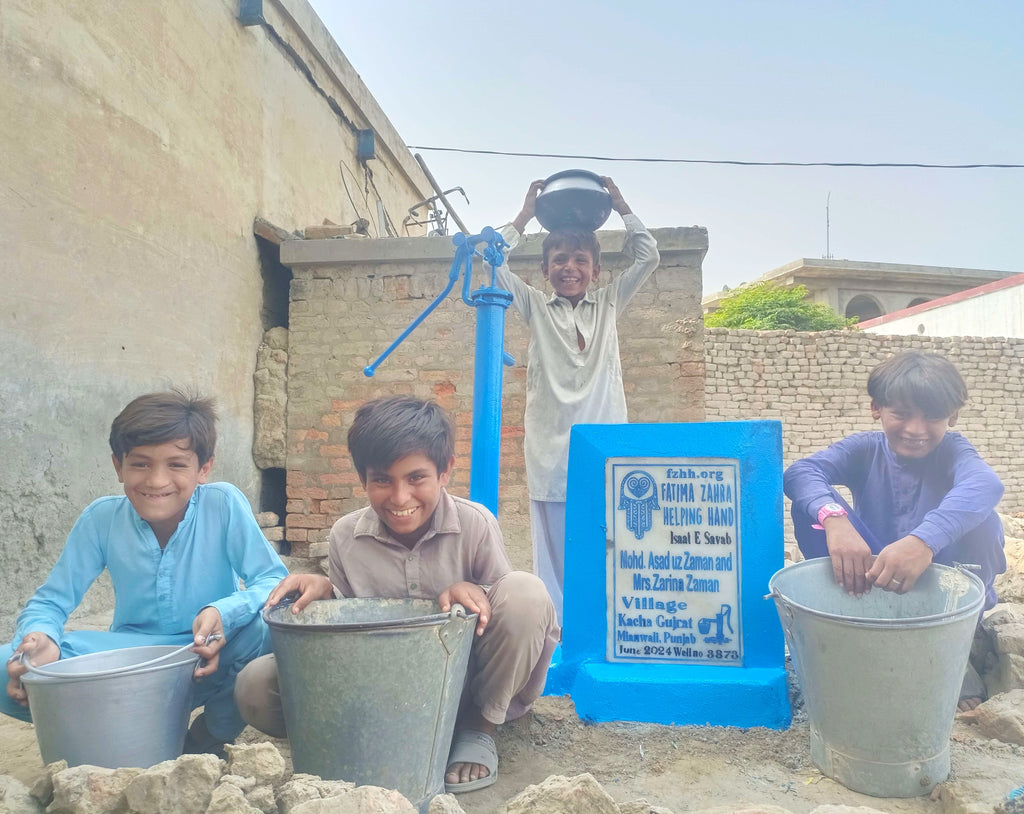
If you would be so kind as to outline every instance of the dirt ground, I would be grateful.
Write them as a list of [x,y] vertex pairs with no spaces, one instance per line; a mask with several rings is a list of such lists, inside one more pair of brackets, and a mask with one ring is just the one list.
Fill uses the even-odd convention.
[[[714,727],[678,727],[631,723],[585,724],[579,720],[568,697],[541,697],[531,715],[503,727],[497,739],[501,758],[498,781],[490,788],[458,797],[467,814],[498,814],[506,801],[528,786],[556,774],[570,776],[589,771],[619,803],[641,798],[679,813],[710,809],[725,811],[769,803],[802,814],[825,803],[865,806],[901,814],[987,814],[1014,788],[1024,782],[1024,748],[978,737],[975,728],[961,717],[953,724],[951,778],[930,796],[905,799],[882,799],[856,793],[823,776],[810,762],[807,721],[798,707],[792,727],[784,731]],[[32,726],[6,718],[0,721],[0,775],[8,774],[29,785],[41,774],[42,765]],[[240,741],[268,740],[254,730],[246,729]],[[287,742],[273,741],[288,758]]]

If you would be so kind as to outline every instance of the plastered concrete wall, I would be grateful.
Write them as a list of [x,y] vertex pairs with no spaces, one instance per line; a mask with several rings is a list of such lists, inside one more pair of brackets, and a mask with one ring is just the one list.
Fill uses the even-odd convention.
[[[4,0],[0,5],[0,271],[3,306],[0,310],[0,443],[5,461],[0,473],[0,569],[6,602],[0,610],[0,641],[9,635],[14,614],[51,568],[78,512],[95,497],[119,491],[106,444],[111,418],[136,394],[173,385],[195,386],[219,400],[221,420],[214,478],[233,481],[255,500],[259,475],[252,458],[254,364],[260,338],[263,281],[252,222],[259,215],[289,231],[328,219],[344,225],[365,216],[377,232],[376,194],[399,223],[408,206],[430,195],[427,181],[368,92],[304,0],[266,0],[263,24],[245,28],[236,19],[238,0],[170,0],[158,3],[122,3],[111,0]],[[355,159],[355,128],[375,129],[378,158],[370,163],[371,179]],[[102,593],[88,597],[86,608],[110,602]]]
[[[286,536],[296,554],[323,554],[328,529],[340,515],[365,505],[365,495],[348,458],[346,436],[355,408],[370,397],[401,393],[436,399],[455,416],[457,427],[457,461],[451,491],[468,496],[476,313],[457,298],[462,282],[368,379],[362,371],[444,290],[455,249],[447,238],[425,238],[388,241],[289,241],[282,245],[282,259],[293,271],[289,320],[287,492]],[[631,421],[689,421],[703,419],[704,404],[700,263],[707,248],[707,232],[699,228],[653,230],[662,256],[661,266],[642,288],[619,321],[620,349]],[[518,362],[504,375],[499,516],[514,565],[531,568],[528,496],[522,450],[527,330],[511,308],[506,314],[506,348]],[[531,236],[513,253],[511,267],[534,286],[545,286],[540,270],[540,238]],[[622,233],[601,232],[602,276],[623,270]],[[473,289],[485,281],[482,261],[475,261]]]
[[1005,493],[999,512],[1024,511],[1024,349],[1024,340],[971,337],[884,336],[854,331],[803,333],[788,331],[761,332],[715,328],[705,331],[706,372],[705,397],[707,420],[780,419],[783,423],[783,455],[785,465],[854,432],[878,428],[871,416],[866,387],[868,374],[875,365],[896,352],[913,349],[942,354],[958,367],[968,387],[970,401],[960,413],[956,430],[964,434],[1004,481]]

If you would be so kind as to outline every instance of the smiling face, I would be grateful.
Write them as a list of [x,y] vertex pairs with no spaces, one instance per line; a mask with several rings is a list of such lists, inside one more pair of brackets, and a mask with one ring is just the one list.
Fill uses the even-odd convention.
[[550,281],[556,293],[569,300],[574,307],[584,296],[588,287],[598,276],[600,269],[600,264],[594,260],[592,253],[584,248],[573,248],[564,245],[552,247],[546,254],[541,268],[545,279]]
[[425,454],[418,452],[403,456],[384,471],[368,467],[363,484],[373,509],[384,524],[398,541],[410,549],[422,535],[433,516],[441,497],[441,491],[448,483],[454,461],[453,457],[443,472],[439,472],[433,461]]
[[896,455],[906,458],[923,458],[933,451],[942,441],[947,428],[955,426],[959,412],[940,418],[929,418],[919,409],[901,405],[896,405],[881,407],[872,402],[871,408],[873,417],[880,422],[890,448]]
[[115,469],[126,494],[134,509],[152,528],[161,546],[166,544],[185,515],[188,504],[198,484],[205,483],[213,463],[212,459],[201,465],[187,438],[157,444],[132,447],[121,459],[112,455]]

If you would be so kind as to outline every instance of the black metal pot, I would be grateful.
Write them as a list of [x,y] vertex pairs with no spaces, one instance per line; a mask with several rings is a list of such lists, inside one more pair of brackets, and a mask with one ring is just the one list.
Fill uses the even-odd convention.
[[558,172],[546,179],[544,189],[537,195],[535,215],[542,226],[549,231],[568,229],[578,229],[596,232],[607,220],[611,211],[611,197],[597,174],[584,170],[575,169]]

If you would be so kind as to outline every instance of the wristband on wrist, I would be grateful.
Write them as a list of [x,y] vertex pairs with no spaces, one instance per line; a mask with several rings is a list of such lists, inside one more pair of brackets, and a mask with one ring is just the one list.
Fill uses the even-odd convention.
[[818,529],[823,529],[823,523],[826,518],[840,516],[847,516],[848,512],[842,505],[834,502],[830,502],[822,506],[817,515],[817,523],[811,527]]

